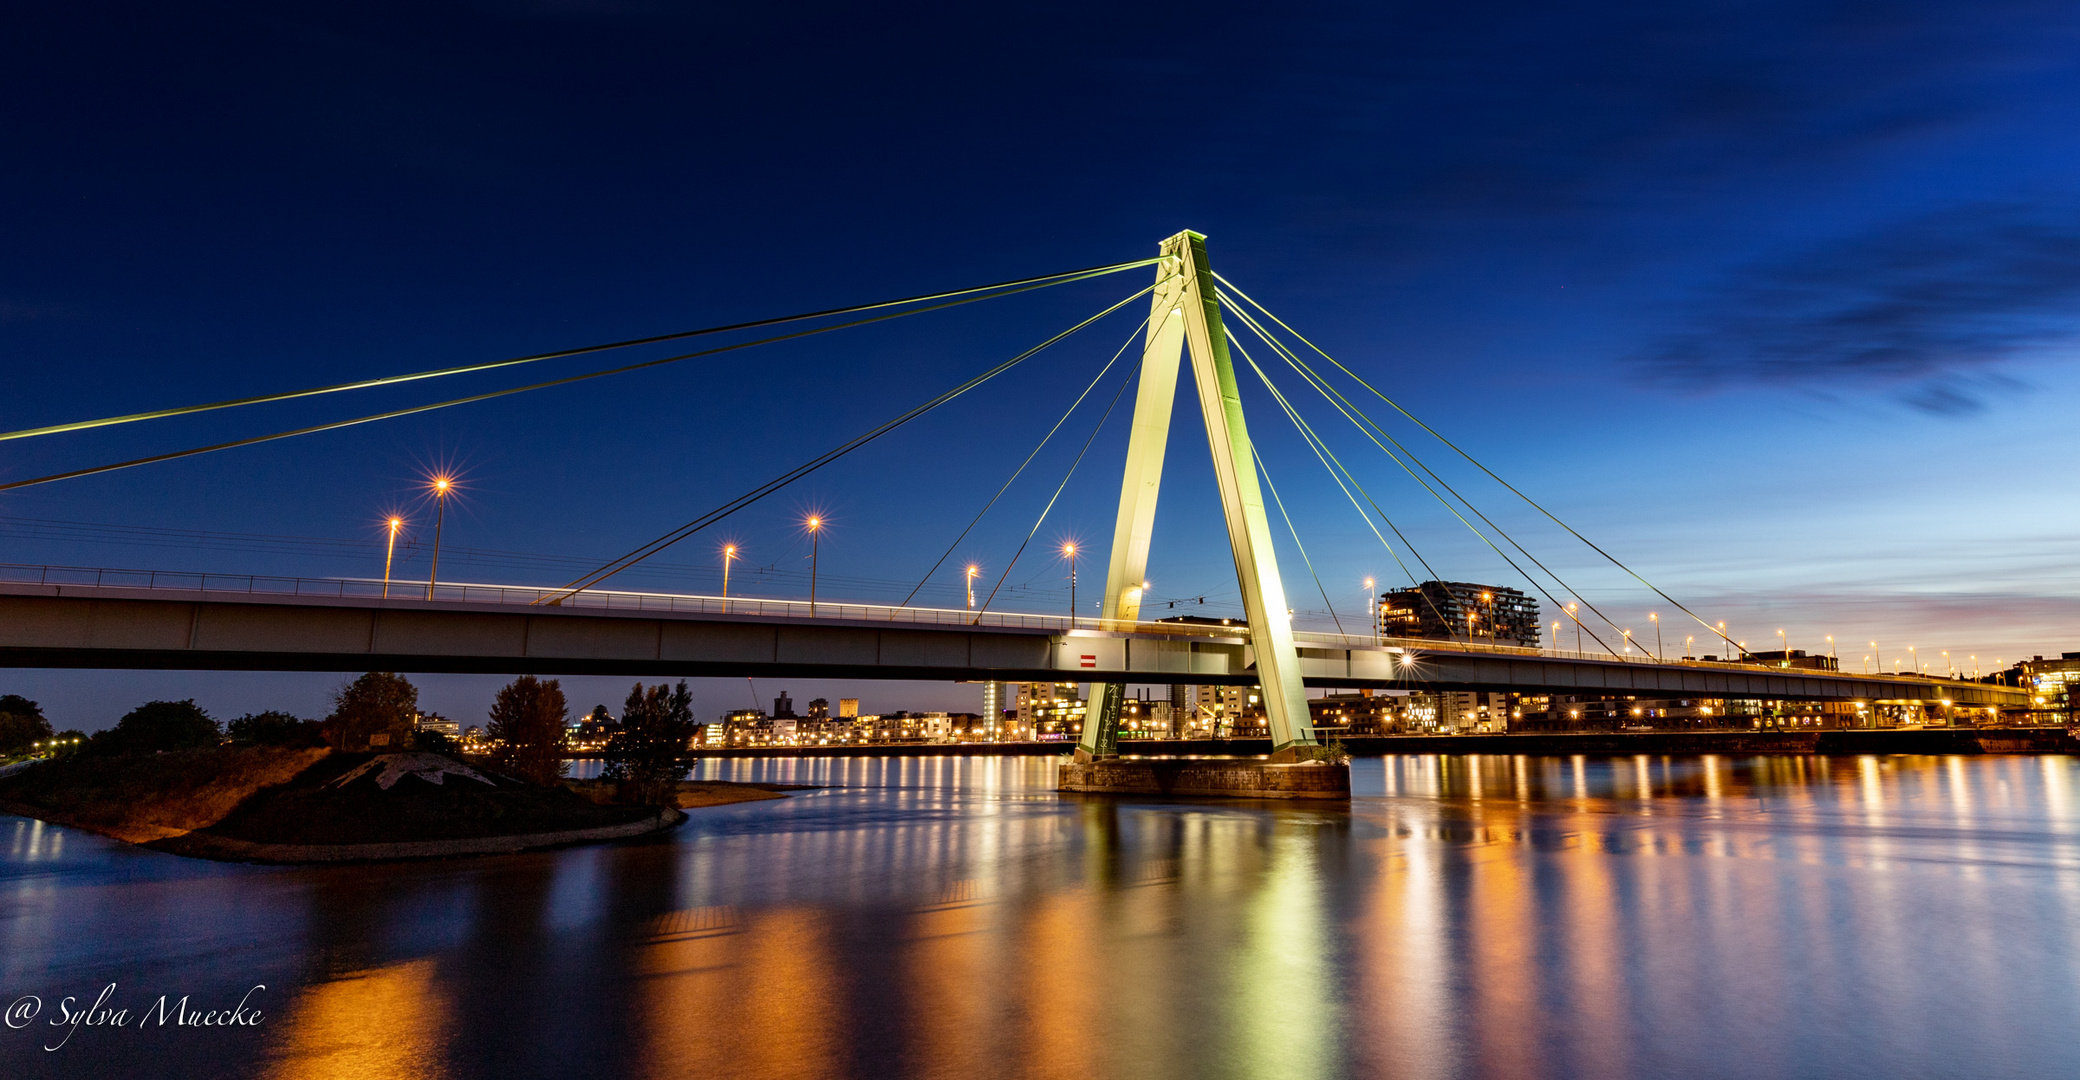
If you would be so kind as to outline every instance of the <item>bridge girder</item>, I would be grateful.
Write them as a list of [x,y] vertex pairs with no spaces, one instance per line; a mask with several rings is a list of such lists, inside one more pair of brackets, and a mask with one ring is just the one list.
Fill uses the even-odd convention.
[[[1249,638],[888,623],[883,621],[687,614],[455,602],[251,595],[182,590],[0,584],[0,666],[20,668],[344,671],[676,677],[745,676],[890,680],[1067,681],[1109,677],[1113,683],[1259,685],[1258,658]],[[2027,689],[1940,680],[1768,671],[1725,665],[1658,664],[1434,649],[1299,646],[1295,675],[1306,685],[1325,687],[1829,701],[1952,701],[1960,706],[2022,708],[2031,702]]]

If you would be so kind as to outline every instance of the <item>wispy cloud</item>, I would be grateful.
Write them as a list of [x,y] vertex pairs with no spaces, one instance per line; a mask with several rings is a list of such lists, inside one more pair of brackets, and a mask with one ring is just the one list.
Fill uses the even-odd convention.
[[1984,409],[1987,396],[2022,387],[2002,365],[2080,335],[2080,218],[2070,206],[2004,200],[1945,209],[1738,271],[1692,311],[1684,328],[1660,341],[1639,359],[1649,374],[1667,383],[1697,390],[1744,384],[1777,385],[1845,395],[1877,389],[1928,413],[1954,415]]

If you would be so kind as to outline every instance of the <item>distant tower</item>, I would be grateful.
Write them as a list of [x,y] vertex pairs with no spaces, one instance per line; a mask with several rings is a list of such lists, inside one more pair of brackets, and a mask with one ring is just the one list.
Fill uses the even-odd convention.
[[795,718],[791,697],[785,690],[774,700],[773,718]]

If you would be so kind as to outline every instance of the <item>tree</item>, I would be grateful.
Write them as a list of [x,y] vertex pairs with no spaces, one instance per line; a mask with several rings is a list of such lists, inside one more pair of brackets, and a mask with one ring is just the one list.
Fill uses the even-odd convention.
[[34,744],[52,738],[53,732],[38,703],[14,694],[0,695],[0,758],[26,753],[36,748]]
[[557,680],[542,682],[530,675],[520,677],[497,692],[485,734],[497,743],[491,756],[495,766],[513,776],[542,785],[555,785],[569,769],[562,749],[568,705]]
[[394,751],[404,749],[409,742],[417,713],[417,690],[409,681],[393,673],[370,672],[341,687],[335,694],[333,712],[323,723],[324,736],[333,748],[344,751]]
[[673,688],[661,683],[646,690],[640,682],[636,683],[624,705],[620,729],[606,746],[603,778],[617,782],[622,800],[645,805],[676,805],[676,783],[688,773],[686,753],[695,728],[688,685],[682,680]]
[[248,713],[228,722],[227,733],[231,741],[239,743],[279,746],[300,745],[324,745],[325,741],[318,723],[301,719],[293,715],[277,711],[265,711],[258,713]]
[[217,722],[190,698],[179,701],[151,701],[141,705],[120,719],[116,727],[95,734],[90,740],[91,749],[101,753],[139,753],[212,747],[220,744],[222,736]]

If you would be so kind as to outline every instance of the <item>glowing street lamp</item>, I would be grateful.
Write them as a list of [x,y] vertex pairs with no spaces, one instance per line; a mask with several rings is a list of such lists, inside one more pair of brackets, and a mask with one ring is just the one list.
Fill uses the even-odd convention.
[[1624,647],[1624,652],[1629,655],[1632,647],[1632,631],[1629,627],[1621,631]]
[[403,523],[401,517],[391,516],[386,523],[387,533],[386,553],[383,590],[382,597],[387,600],[389,594],[395,541]]
[[1781,628],[1776,632],[1780,639],[1780,648],[1782,659],[1782,666],[1786,667],[1790,667],[1790,652],[1788,648],[1788,638],[1784,629]]
[[812,515],[806,519],[805,525],[812,535],[812,576],[809,613],[812,618],[816,615],[816,596],[817,576],[820,548],[820,532],[823,522],[820,516]]
[[1685,660],[1693,659],[1695,655],[1694,650],[1694,635],[1686,635],[1685,644]]
[[1076,628],[1078,616],[1076,601],[1077,575],[1076,562],[1079,547],[1072,541],[1064,543],[1060,549],[1063,556],[1070,561],[1070,573],[1069,577],[1071,589],[1070,624],[1071,629]]
[[1375,644],[1377,644],[1381,629],[1381,622],[1375,597],[1375,582],[1373,578],[1367,576],[1363,582],[1368,592],[1368,615]]
[[1556,620],[1551,624],[1553,648],[1556,653],[1559,651],[1558,639],[1562,623]]
[[979,566],[970,563],[965,570],[965,575],[967,608],[972,611],[975,605],[974,590],[974,582],[979,573]]
[[733,544],[725,544],[722,549],[723,564],[722,571],[722,605],[725,615],[728,610],[728,593],[731,564],[737,556],[737,546]]
[[444,523],[445,500],[454,486],[453,479],[446,475],[437,475],[430,480],[430,487],[437,500],[437,511],[436,534],[431,563],[426,598],[431,601],[434,597],[442,534]]
[[1565,610],[1576,627],[1577,633],[1577,653],[1581,652],[1581,636],[1582,632],[1581,625],[1577,612],[1577,605],[1571,601],[1565,606]]

